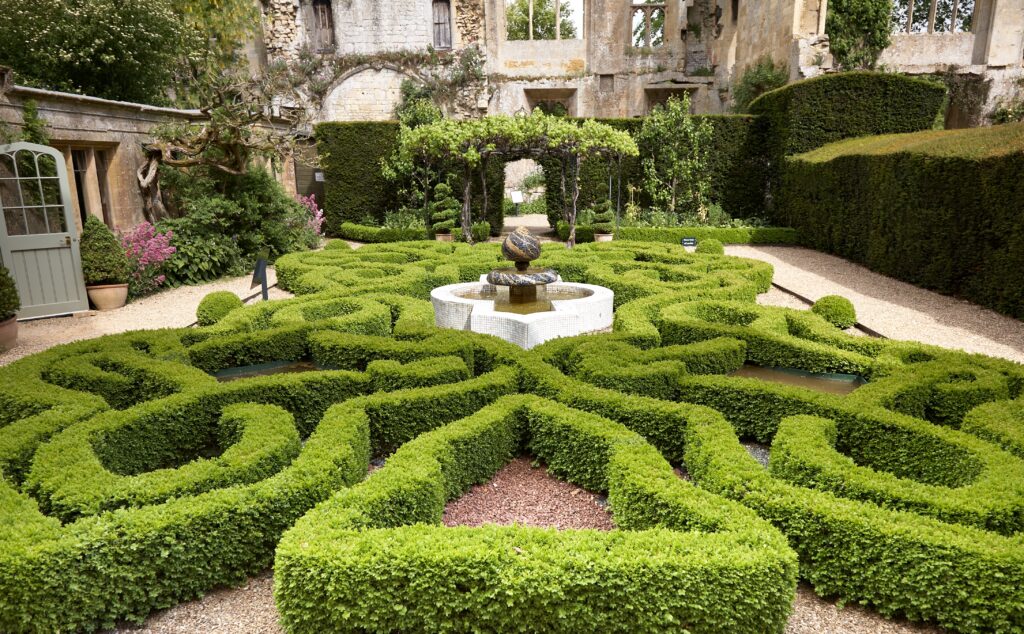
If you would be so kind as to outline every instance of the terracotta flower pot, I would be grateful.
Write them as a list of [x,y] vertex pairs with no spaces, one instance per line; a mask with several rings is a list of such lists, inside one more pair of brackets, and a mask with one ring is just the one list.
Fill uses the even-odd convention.
[[90,300],[97,310],[102,311],[113,310],[124,306],[127,300],[128,288],[128,284],[114,284],[110,285],[86,286],[87,293]]
[[4,321],[0,321],[0,352],[14,348],[17,344],[18,326],[15,316]]

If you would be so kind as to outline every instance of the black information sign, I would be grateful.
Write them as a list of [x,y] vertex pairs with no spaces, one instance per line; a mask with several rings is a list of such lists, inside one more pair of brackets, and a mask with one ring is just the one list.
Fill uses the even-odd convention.
[[697,247],[697,238],[693,237],[684,237],[681,241],[682,246],[687,247]]
[[259,254],[254,268],[254,272],[251,284],[251,288],[255,288],[261,286],[263,300],[266,301],[269,299],[268,294],[267,269],[267,261],[269,257],[269,250],[265,248]]

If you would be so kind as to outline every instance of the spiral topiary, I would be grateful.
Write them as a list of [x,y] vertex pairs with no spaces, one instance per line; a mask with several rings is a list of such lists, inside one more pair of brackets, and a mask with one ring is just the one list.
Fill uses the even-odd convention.
[[841,296],[835,295],[830,295],[821,298],[813,304],[811,310],[838,328],[845,329],[852,327],[857,321],[855,309],[851,302],[847,299]]
[[4,266],[0,265],[0,322],[6,321],[15,315],[20,308],[20,301],[15,284],[8,271]]
[[130,273],[130,264],[123,248],[109,228],[100,219],[89,215],[84,226],[80,244],[83,275],[86,285],[127,284]]
[[197,321],[199,326],[211,326],[218,322],[229,313],[237,308],[242,307],[243,303],[239,297],[233,293],[228,291],[217,291],[208,294],[203,298],[197,308],[196,315]]
[[592,209],[594,213],[593,228],[595,232],[604,234],[613,233],[614,229],[614,213],[611,200],[605,200],[594,205]]
[[724,255],[725,252],[723,244],[717,239],[706,239],[699,242],[696,248],[696,253],[715,255]]
[[431,207],[432,230],[436,234],[448,234],[457,226],[461,205],[453,196],[451,187],[446,183],[441,182],[434,188],[434,201]]

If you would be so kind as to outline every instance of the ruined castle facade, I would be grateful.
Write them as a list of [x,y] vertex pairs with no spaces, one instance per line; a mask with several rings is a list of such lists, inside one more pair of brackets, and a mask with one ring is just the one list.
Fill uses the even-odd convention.
[[[294,57],[304,48],[318,55],[371,57],[389,52],[433,49],[446,56],[474,47],[482,53],[483,81],[449,113],[458,116],[527,112],[537,107],[556,108],[580,117],[640,117],[673,94],[689,93],[695,112],[714,113],[729,112],[732,86],[743,71],[765,55],[788,66],[792,81],[833,70],[826,24],[827,0],[401,0],[262,0],[265,19],[265,57]],[[915,74],[952,74],[961,103],[952,109],[952,125],[978,125],[1000,103],[1024,94],[1024,0],[932,0],[930,11],[907,15],[907,0],[894,0],[893,42],[878,61],[884,69]],[[403,80],[417,80],[416,73],[398,65],[367,63],[338,76],[323,97],[323,120],[376,120],[392,118]]]

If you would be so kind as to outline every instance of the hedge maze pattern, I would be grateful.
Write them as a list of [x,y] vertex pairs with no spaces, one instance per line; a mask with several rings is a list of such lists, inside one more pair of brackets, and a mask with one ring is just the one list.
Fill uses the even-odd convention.
[[[129,333],[57,347],[0,370],[0,632],[95,630],[180,602],[275,565],[275,598],[288,631],[601,631],[782,632],[799,575],[820,593],[967,632],[1024,632],[1024,368],[1010,362],[917,344],[848,336],[814,313],[759,306],[753,301],[771,282],[770,266],[648,242],[545,247],[541,260],[568,280],[610,286],[616,293],[615,333],[556,340],[527,353],[492,337],[434,329],[428,291],[439,285],[476,279],[499,262],[496,247],[419,242],[348,249],[341,242],[322,252],[285,256],[278,261],[279,282],[300,297],[235,309],[203,328]],[[439,525],[444,505],[524,451],[539,457],[559,477],[608,495],[616,531],[558,531],[521,527],[445,528]],[[864,375],[870,382],[845,397],[728,375],[745,363]],[[321,370],[220,383],[210,374],[227,368],[311,357]],[[771,466],[764,468],[742,448],[740,438],[772,444]],[[373,456],[389,456],[383,468],[366,477]],[[671,465],[685,465],[693,482],[677,477]]]

